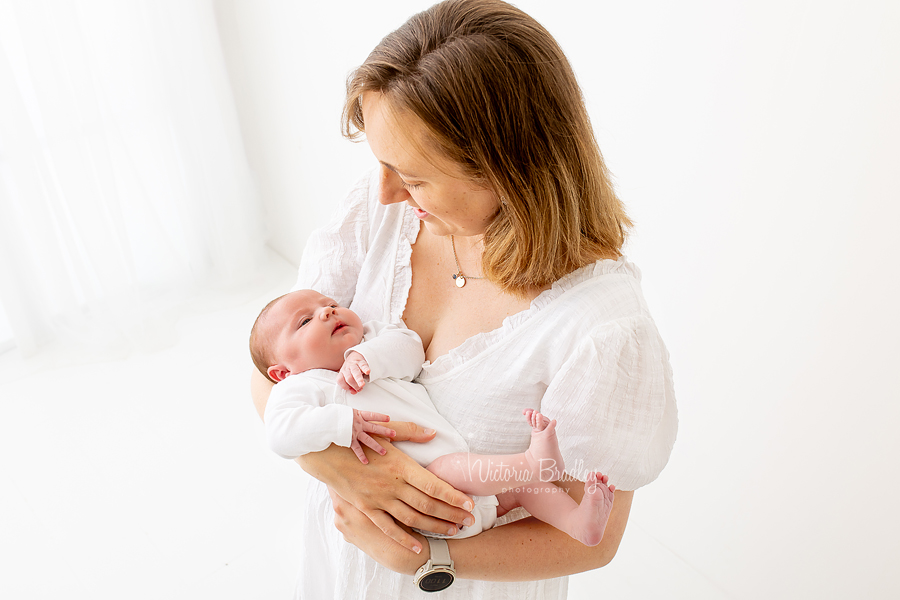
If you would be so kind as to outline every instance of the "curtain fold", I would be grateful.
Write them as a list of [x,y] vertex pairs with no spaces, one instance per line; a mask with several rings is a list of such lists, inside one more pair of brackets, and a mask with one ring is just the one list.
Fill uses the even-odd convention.
[[125,1],[113,0],[0,0],[0,298],[23,356],[33,355],[50,343],[84,352],[119,355],[137,346],[157,346],[166,342],[180,309],[199,294],[238,287],[252,278],[263,257],[264,235],[260,207],[244,153],[210,0]]

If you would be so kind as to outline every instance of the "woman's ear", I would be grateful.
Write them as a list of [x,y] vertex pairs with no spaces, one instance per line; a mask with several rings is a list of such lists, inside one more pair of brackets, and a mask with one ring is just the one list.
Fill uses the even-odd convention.
[[288,369],[281,365],[274,365],[267,368],[267,373],[270,378],[277,383],[285,379],[289,375],[291,374]]

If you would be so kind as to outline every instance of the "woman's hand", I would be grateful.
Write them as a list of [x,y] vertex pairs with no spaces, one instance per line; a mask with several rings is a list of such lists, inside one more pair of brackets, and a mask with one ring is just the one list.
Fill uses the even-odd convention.
[[[369,460],[369,465],[362,465],[350,449],[333,445],[323,451],[302,456],[296,460],[306,472],[323,482],[363,514],[388,537],[383,540],[393,546],[393,541],[410,550],[422,547],[422,543],[394,522],[395,518],[406,525],[428,531],[446,532],[473,516],[469,512],[474,506],[471,499],[425,469],[385,440],[382,444],[387,453],[383,456],[370,451],[366,453]],[[394,441],[429,442],[436,432],[408,422],[390,422],[389,427],[395,431]],[[258,415],[262,418],[273,384],[254,368],[251,377],[251,392]]]
[[[634,492],[616,491],[616,498],[603,538],[598,546],[586,546],[556,528],[532,518],[527,518],[460,540],[449,540],[450,548],[459,578],[492,581],[525,581],[558,577],[599,568],[609,563],[616,554],[629,516]],[[407,551],[387,537],[363,514],[333,491],[329,489],[335,510],[335,526],[343,535],[345,540],[355,545],[380,564],[396,572],[411,575],[429,559],[429,549],[424,537],[415,532],[409,532],[425,550],[418,555]],[[583,497],[584,486],[580,481],[559,482],[577,502]]]
[[424,536],[402,528],[415,542],[419,550],[409,551],[384,534],[366,515],[329,488],[330,494],[335,512],[334,524],[346,541],[355,545],[380,564],[396,572],[414,576],[418,568],[428,560],[428,548]]
[[[349,450],[334,445],[321,452],[308,454],[296,460],[311,475],[327,484],[331,490],[359,511],[386,536],[384,543],[396,543],[413,552],[421,551],[422,542],[400,526],[394,519],[410,527],[442,533],[456,533],[459,524],[473,517],[470,513],[474,505],[471,499],[425,469],[384,439],[385,456],[366,450],[369,464],[364,466]],[[434,437],[435,431],[427,431],[413,423],[391,422],[391,428],[397,432],[394,441],[428,442]],[[360,536],[369,539],[371,530],[357,526],[358,521],[350,520],[342,531],[348,539],[354,537],[358,528]],[[374,545],[366,541],[367,548]]]

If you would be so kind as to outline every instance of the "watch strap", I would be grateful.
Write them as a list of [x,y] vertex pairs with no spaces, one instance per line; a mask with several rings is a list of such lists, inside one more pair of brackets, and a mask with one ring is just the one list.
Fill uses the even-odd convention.
[[449,550],[449,546],[447,540],[427,537],[430,551],[430,558],[432,565],[448,566],[452,568],[453,564]]

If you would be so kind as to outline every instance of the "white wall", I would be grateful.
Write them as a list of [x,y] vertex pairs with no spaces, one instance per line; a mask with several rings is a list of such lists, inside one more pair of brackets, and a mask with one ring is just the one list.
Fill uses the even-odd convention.
[[214,0],[223,46],[240,113],[247,152],[267,211],[271,247],[290,261],[297,263],[309,233],[331,214],[331,206],[374,163],[366,145],[349,143],[340,136],[340,121],[346,76],[390,29],[417,10],[415,2],[396,3],[389,11],[367,2],[297,2],[293,0]]
[[[900,162],[900,37],[900,4],[892,2],[769,0],[754,2],[610,2],[522,0],[518,5],[541,21],[561,42],[580,77],[602,148],[637,226],[627,252],[643,269],[645,293],[672,354],[682,421],[672,462],[657,482],[638,493],[623,550],[609,568],[574,579],[573,595],[598,587],[632,597],[701,598],[886,598],[896,593],[896,565],[900,555],[900,519],[896,510],[900,409],[900,360],[898,196],[893,170]],[[300,3],[287,0],[219,0],[217,8],[250,157],[267,206],[272,247],[295,263],[308,233],[372,160],[366,147],[341,140],[338,127],[345,76],[384,34],[429,2]]]

